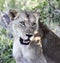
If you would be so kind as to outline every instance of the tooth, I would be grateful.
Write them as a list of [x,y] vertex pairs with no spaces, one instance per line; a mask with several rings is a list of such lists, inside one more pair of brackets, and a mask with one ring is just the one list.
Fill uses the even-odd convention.
[[30,39],[32,41],[34,37],[33,35]]

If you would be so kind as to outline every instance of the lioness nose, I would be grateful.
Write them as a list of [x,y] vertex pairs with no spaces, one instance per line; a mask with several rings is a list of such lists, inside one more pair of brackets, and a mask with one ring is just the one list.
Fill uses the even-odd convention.
[[27,35],[29,39],[32,35],[26,34],[26,37]]

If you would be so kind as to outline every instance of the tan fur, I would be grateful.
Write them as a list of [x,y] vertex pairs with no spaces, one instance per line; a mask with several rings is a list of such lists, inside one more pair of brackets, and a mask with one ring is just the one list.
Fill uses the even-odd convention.
[[[53,63],[60,63],[60,38],[55,34],[45,25],[41,22],[39,22],[39,32],[41,39],[42,46],[44,54],[48,57],[54,61]],[[47,61],[50,63],[51,63],[53,62]]]

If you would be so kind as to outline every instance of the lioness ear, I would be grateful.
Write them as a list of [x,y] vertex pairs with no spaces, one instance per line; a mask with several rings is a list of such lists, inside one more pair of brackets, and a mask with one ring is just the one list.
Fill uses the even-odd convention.
[[34,14],[36,18],[37,19],[41,19],[41,14],[40,16],[41,10],[40,9],[36,9],[34,10]]
[[38,22],[40,17],[38,13],[36,12],[34,12],[34,17],[35,15],[37,25],[36,30],[37,32],[39,28],[39,23]]
[[19,11],[10,9],[9,11],[9,15],[11,20],[15,20],[14,19],[16,16],[18,12]]

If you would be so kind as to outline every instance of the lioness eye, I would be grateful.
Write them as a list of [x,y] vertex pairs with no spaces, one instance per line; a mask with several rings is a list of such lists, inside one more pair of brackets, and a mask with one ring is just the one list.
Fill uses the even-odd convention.
[[36,24],[37,23],[32,23],[32,26],[35,26]]
[[22,21],[22,22],[19,23],[25,26],[25,22]]

